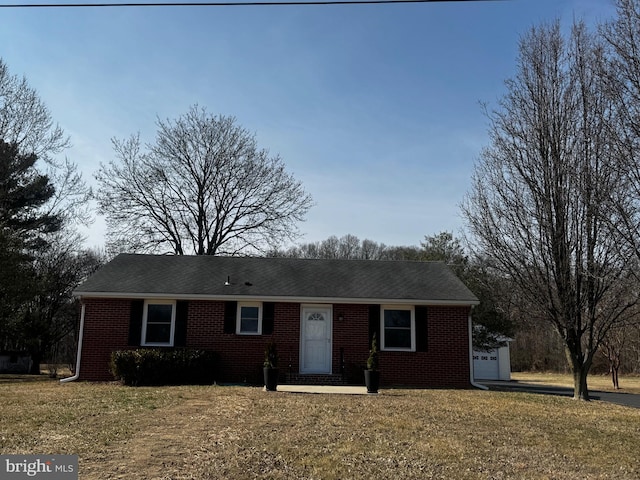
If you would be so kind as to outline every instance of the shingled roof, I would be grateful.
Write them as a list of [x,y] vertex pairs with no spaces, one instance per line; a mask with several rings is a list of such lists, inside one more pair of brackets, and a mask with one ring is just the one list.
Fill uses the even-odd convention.
[[221,299],[245,298],[271,300],[350,302],[403,302],[470,305],[479,303],[477,299],[443,262],[414,262],[392,261],[304,259],[251,257],[182,256],[120,254],[77,288],[75,295],[85,297],[95,297]]

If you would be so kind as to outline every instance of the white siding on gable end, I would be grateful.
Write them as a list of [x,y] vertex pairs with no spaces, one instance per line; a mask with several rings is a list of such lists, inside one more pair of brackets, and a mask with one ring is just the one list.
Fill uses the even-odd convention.
[[494,380],[511,381],[510,359],[509,344],[498,349],[485,352],[473,351],[474,380]]

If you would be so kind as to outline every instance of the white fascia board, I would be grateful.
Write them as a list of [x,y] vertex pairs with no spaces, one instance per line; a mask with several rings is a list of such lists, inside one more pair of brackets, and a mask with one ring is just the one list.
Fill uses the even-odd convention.
[[231,295],[199,295],[187,294],[153,293],[89,292],[75,291],[72,295],[82,298],[160,299],[191,300],[244,301],[251,301],[297,303],[336,304],[385,304],[451,306],[470,306],[477,305],[479,301],[458,301],[444,300],[410,299],[366,298],[313,297],[277,296]]

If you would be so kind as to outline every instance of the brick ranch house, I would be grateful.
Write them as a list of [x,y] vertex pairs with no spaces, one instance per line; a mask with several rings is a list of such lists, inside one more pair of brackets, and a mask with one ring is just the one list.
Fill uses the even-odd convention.
[[305,259],[121,254],[96,272],[73,293],[81,300],[81,337],[75,379],[94,381],[112,380],[108,365],[112,351],[139,347],[160,348],[188,347],[215,351],[218,358],[217,381],[260,383],[265,344],[276,341],[280,359],[280,383],[361,383],[372,336],[377,333],[382,386],[444,387],[467,388],[473,386],[470,309],[479,301],[444,263],[353,260],[311,260]]

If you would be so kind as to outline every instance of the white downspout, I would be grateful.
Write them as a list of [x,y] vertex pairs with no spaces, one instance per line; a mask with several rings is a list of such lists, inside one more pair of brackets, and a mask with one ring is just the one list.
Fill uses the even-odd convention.
[[472,316],[470,311],[468,318],[468,327],[469,343],[470,377],[470,381],[471,385],[479,389],[484,390],[490,390],[487,386],[479,384],[474,382],[474,374],[473,351],[473,347],[472,324]]
[[79,334],[76,363],[75,373],[73,376],[61,379],[59,383],[65,383],[77,380],[79,377],[80,371],[81,355],[83,339],[83,335],[85,316],[85,305],[86,304],[82,303],[81,308],[81,314]]

